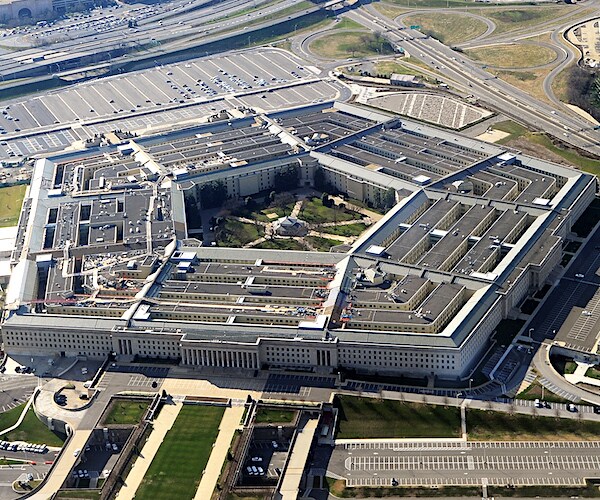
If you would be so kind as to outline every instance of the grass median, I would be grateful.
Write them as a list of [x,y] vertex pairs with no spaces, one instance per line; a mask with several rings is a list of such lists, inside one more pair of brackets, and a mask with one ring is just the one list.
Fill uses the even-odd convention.
[[224,412],[224,408],[211,406],[185,405],[181,410],[173,426],[167,433],[135,495],[136,500],[184,500],[194,498],[204,470],[209,458],[218,433],[218,429]]

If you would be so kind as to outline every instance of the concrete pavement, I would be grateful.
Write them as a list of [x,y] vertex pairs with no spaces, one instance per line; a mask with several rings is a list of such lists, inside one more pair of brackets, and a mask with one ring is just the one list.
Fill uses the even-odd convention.
[[213,492],[219,479],[222,467],[226,459],[236,429],[241,428],[240,422],[244,412],[244,406],[236,406],[226,408],[219,428],[219,432],[195,496],[195,500],[205,500],[211,498]]

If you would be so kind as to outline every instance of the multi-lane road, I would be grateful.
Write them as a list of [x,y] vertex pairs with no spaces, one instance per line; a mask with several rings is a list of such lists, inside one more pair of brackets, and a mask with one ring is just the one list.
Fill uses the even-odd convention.
[[367,7],[347,12],[344,15],[375,32],[382,33],[393,43],[401,47],[413,57],[425,63],[442,74],[446,81],[466,93],[471,94],[494,109],[538,129],[560,138],[566,142],[600,156],[600,132],[586,129],[590,129],[590,122],[580,117],[557,110],[487,72],[477,63],[454,51],[437,40],[390,20],[369,5]]

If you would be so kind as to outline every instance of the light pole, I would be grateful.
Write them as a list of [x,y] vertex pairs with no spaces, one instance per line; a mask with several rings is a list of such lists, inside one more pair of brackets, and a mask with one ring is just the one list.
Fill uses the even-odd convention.
[[471,377],[469,380],[469,393],[471,393],[472,389],[472,384],[473,380]]
[[528,333],[529,338],[531,341],[532,337],[532,334],[534,330],[534,328],[529,328]]

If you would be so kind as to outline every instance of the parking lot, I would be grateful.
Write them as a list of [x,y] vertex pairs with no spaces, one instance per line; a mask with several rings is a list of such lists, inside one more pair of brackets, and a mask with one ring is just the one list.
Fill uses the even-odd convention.
[[578,442],[482,442],[398,440],[368,442],[358,441],[337,445],[330,459],[328,470],[347,478],[349,486],[375,486],[395,484],[408,486],[429,485],[452,485],[481,484],[486,481],[490,484],[503,485],[529,485],[584,484],[586,477],[596,477],[600,464],[600,441]]
[[61,150],[77,141],[88,139],[99,133],[120,129],[142,133],[154,127],[201,119],[221,110],[241,106],[256,107],[261,111],[335,99],[341,95],[342,89],[338,84],[319,80],[317,68],[304,67],[299,59],[284,51],[270,48],[260,48],[217,57],[203,58],[168,66],[159,66],[139,72],[105,78],[22,100],[16,100],[0,106],[0,158],[14,158]]

